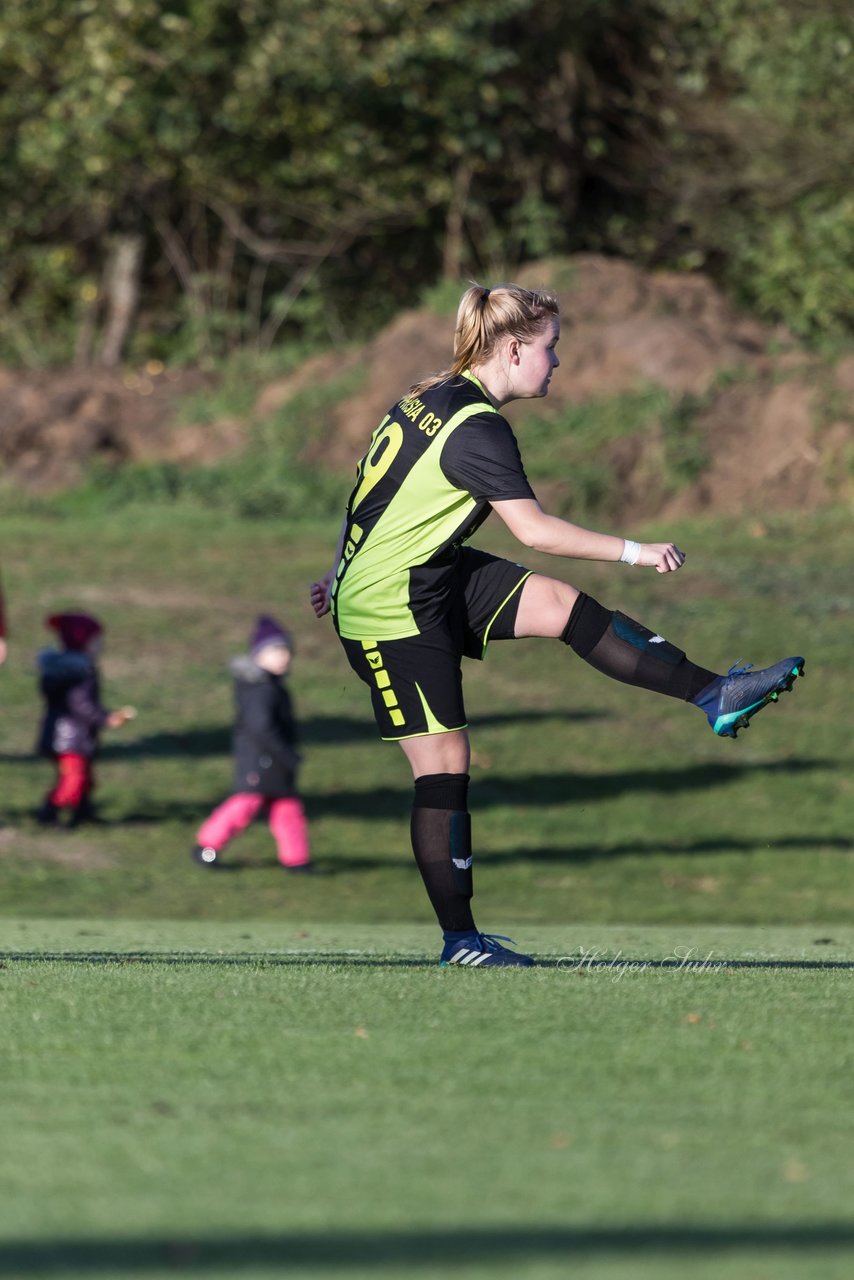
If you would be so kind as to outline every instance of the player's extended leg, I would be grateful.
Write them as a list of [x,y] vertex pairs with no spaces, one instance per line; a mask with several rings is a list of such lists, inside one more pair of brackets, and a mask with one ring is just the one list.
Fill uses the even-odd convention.
[[711,726],[718,735],[735,737],[738,729],[747,726],[753,714],[793,685],[794,679],[803,672],[804,660],[800,657],[787,658],[769,668],[753,672],[748,668],[732,667],[725,677],[691,662],[683,651],[626,615],[605,609],[593,598],[560,581],[532,574],[523,585],[515,625],[515,636],[543,636],[560,638],[594,668],[617,680],[692,703],[705,712]]
[[494,936],[481,934],[476,928],[470,907],[473,890],[471,832],[467,801],[470,753],[468,735],[463,729],[445,733],[429,734],[402,740],[400,744],[412,768],[415,787],[411,823],[411,836],[414,855],[428,895],[443,931],[444,946],[440,963],[475,967],[488,966],[531,965],[531,958],[506,949]]

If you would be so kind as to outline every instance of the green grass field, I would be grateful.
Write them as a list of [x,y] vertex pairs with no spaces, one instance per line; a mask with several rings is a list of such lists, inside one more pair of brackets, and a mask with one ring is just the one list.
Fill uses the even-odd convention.
[[[329,559],[334,529],[240,522],[178,504],[111,515],[0,518],[3,575],[10,605],[13,651],[1,673],[0,1020],[0,1277],[272,1276],[665,1277],[780,1280],[850,1276],[853,1262],[850,995],[854,971],[850,610],[854,537],[847,512],[628,531],[677,538],[690,554],[685,571],[665,578],[619,567],[573,565],[575,584],[657,627],[709,667],[805,652],[808,677],[734,742],[716,740],[695,710],[607,682],[553,642],[493,645],[487,663],[470,665],[466,683],[472,729],[477,911],[482,927],[508,934],[547,962],[532,972],[477,974],[436,969],[437,935],[408,848],[409,781],[401,752],[375,741],[367,703],[327,626],[312,619],[305,587]],[[188,860],[196,823],[229,788],[230,687],[224,668],[261,608],[284,615],[299,638],[292,685],[305,731],[304,787],[319,876],[293,879],[276,869],[269,833],[257,826],[233,847],[233,872],[209,875]],[[50,774],[31,754],[38,709],[32,666],[45,612],[73,604],[95,610],[109,626],[103,673],[108,703],[135,702],[140,718],[106,740],[99,769],[103,825],[48,835],[30,817]],[[491,529],[483,544],[509,554],[512,544]]]

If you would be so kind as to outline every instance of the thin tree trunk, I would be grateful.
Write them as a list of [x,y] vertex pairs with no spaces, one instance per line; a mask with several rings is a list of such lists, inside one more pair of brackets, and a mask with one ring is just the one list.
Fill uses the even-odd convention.
[[243,315],[243,337],[244,345],[260,346],[264,289],[269,268],[269,262],[265,260],[256,260],[251,269],[247,286],[245,305]]
[[465,212],[473,173],[470,164],[462,161],[455,173],[451,199],[446,218],[442,274],[445,279],[459,280],[462,270],[465,230]]
[[101,299],[100,291],[91,286],[91,296],[87,295],[83,298],[79,313],[75,338],[74,358],[73,360],[75,367],[84,368],[91,364],[97,331]]
[[139,297],[143,241],[141,236],[136,234],[124,234],[115,237],[112,248],[110,264],[107,277],[107,316],[100,354],[100,363],[106,367],[114,367],[118,365],[131,328]]

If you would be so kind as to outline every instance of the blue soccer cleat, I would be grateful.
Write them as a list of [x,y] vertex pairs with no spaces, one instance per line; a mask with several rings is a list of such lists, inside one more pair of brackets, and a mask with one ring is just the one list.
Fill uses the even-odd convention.
[[752,716],[770,702],[777,701],[780,693],[790,690],[796,678],[803,674],[805,662],[802,657],[791,657],[765,669],[754,671],[751,664],[744,666],[732,666],[726,676],[717,677],[692,701],[706,713],[710,726],[717,735],[735,738],[739,729],[748,727]]
[[512,942],[512,939],[498,935],[481,934],[475,931],[456,940],[445,943],[439,962],[440,966],[459,965],[474,967],[486,967],[533,966],[535,962],[531,957],[510,950],[502,946],[501,942]]

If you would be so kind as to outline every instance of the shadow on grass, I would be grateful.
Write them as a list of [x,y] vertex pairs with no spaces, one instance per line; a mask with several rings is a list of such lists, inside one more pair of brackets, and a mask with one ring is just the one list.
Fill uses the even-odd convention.
[[[106,834],[121,828],[131,826],[149,826],[164,822],[180,822],[196,827],[212,808],[226,798],[226,790],[210,801],[198,803],[187,801],[157,800],[136,809],[124,811],[118,810],[115,798],[111,796],[108,783],[105,789],[105,806],[103,814],[94,821],[84,822],[75,830],[95,836],[99,833]],[[41,826],[34,820],[35,803],[30,806],[6,807],[1,818],[13,828],[27,828],[34,834],[62,836],[66,834],[63,826]]]
[[[565,773],[476,774],[471,791],[471,806],[474,813],[498,806],[523,809],[551,806],[571,806],[582,802],[607,801],[628,793],[652,793],[667,795],[729,785],[748,778],[776,776],[793,777],[812,772],[837,768],[831,760],[797,759],[763,764],[700,764],[668,769],[634,770],[610,773],[569,774]],[[411,794],[410,787],[401,788],[383,787],[361,791],[336,790],[327,794],[307,792],[303,795],[310,810],[329,816],[345,816],[349,818],[398,818],[408,811]]]
[[[730,785],[746,778],[775,777],[793,778],[811,772],[836,770],[835,762],[819,759],[798,759],[763,763],[690,765],[680,768],[580,774],[544,773],[508,775],[486,774],[476,777],[471,798],[474,814],[498,806],[520,810],[612,800],[627,793],[650,793],[669,795]],[[399,820],[408,814],[411,801],[411,787],[407,784],[355,791],[341,788],[331,792],[302,792],[310,819],[317,816],[372,820]],[[210,809],[224,800],[229,791],[225,790],[202,802],[154,798],[140,802],[140,808],[112,813],[99,826],[112,827],[154,824],[161,822],[183,822],[197,825]],[[32,809],[7,809],[3,816],[12,823],[32,818]],[[730,847],[712,838],[696,851],[700,852]],[[256,821],[265,822],[263,813]]]
[[559,773],[520,774],[508,777],[488,775],[477,779],[474,789],[474,807],[479,808],[498,804],[521,807],[575,803],[581,801],[610,800],[627,793],[648,792],[665,795],[729,785],[749,777],[789,776],[837,768],[833,761],[808,758],[745,764],[706,763],[663,769],[634,769],[618,772],[573,774]]
[[231,727],[227,725],[198,725],[191,729],[172,732],[159,732],[124,741],[108,741],[101,744],[98,756],[99,760],[124,760],[138,758],[167,758],[178,757],[191,759],[227,755],[231,752]]
[[[178,757],[197,758],[230,754],[231,747],[231,725],[198,725],[186,730],[149,734],[127,741],[109,741],[104,743],[99,752],[99,759],[124,759],[142,757]],[[377,731],[370,717],[330,716],[317,715],[299,721],[300,740],[307,746],[377,741]],[[590,710],[578,710],[570,712],[544,711],[505,712],[471,718],[472,728],[491,727],[520,723],[529,724],[556,720],[575,723],[607,718],[607,713]],[[0,761],[24,760],[32,757],[0,756]]]
[[55,1276],[71,1270],[103,1275],[166,1268],[173,1272],[227,1271],[233,1275],[256,1267],[351,1270],[368,1268],[417,1270],[444,1266],[451,1257],[454,1266],[513,1262],[520,1266],[539,1260],[572,1260],[585,1256],[683,1256],[687,1259],[743,1252],[758,1254],[782,1251],[809,1254],[847,1251],[854,1248],[854,1225],[842,1222],[820,1222],[811,1224],[630,1226],[569,1228],[537,1226],[404,1231],[298,1232],[266,1236],[243,1235],[203,1238],[25,1241],[0,1245],[0,1275],[20,1276],[36,1272]]
[[485,854],[483,860],[491,865],[515,863],[565,864],[595,862],[632,856],[711,856],[732,853],[748,854],[766,850],[798,853],[819,849],[830,849],[844,854],[854,852],[854,841],[847,837],[832,836],[820,837],[772,837],[764,841],[760,839],[738,839],[711,836],[704,839],[678,843],[633,841],[611,846],[591,845],[531,848],[527,846],[518,849]]

